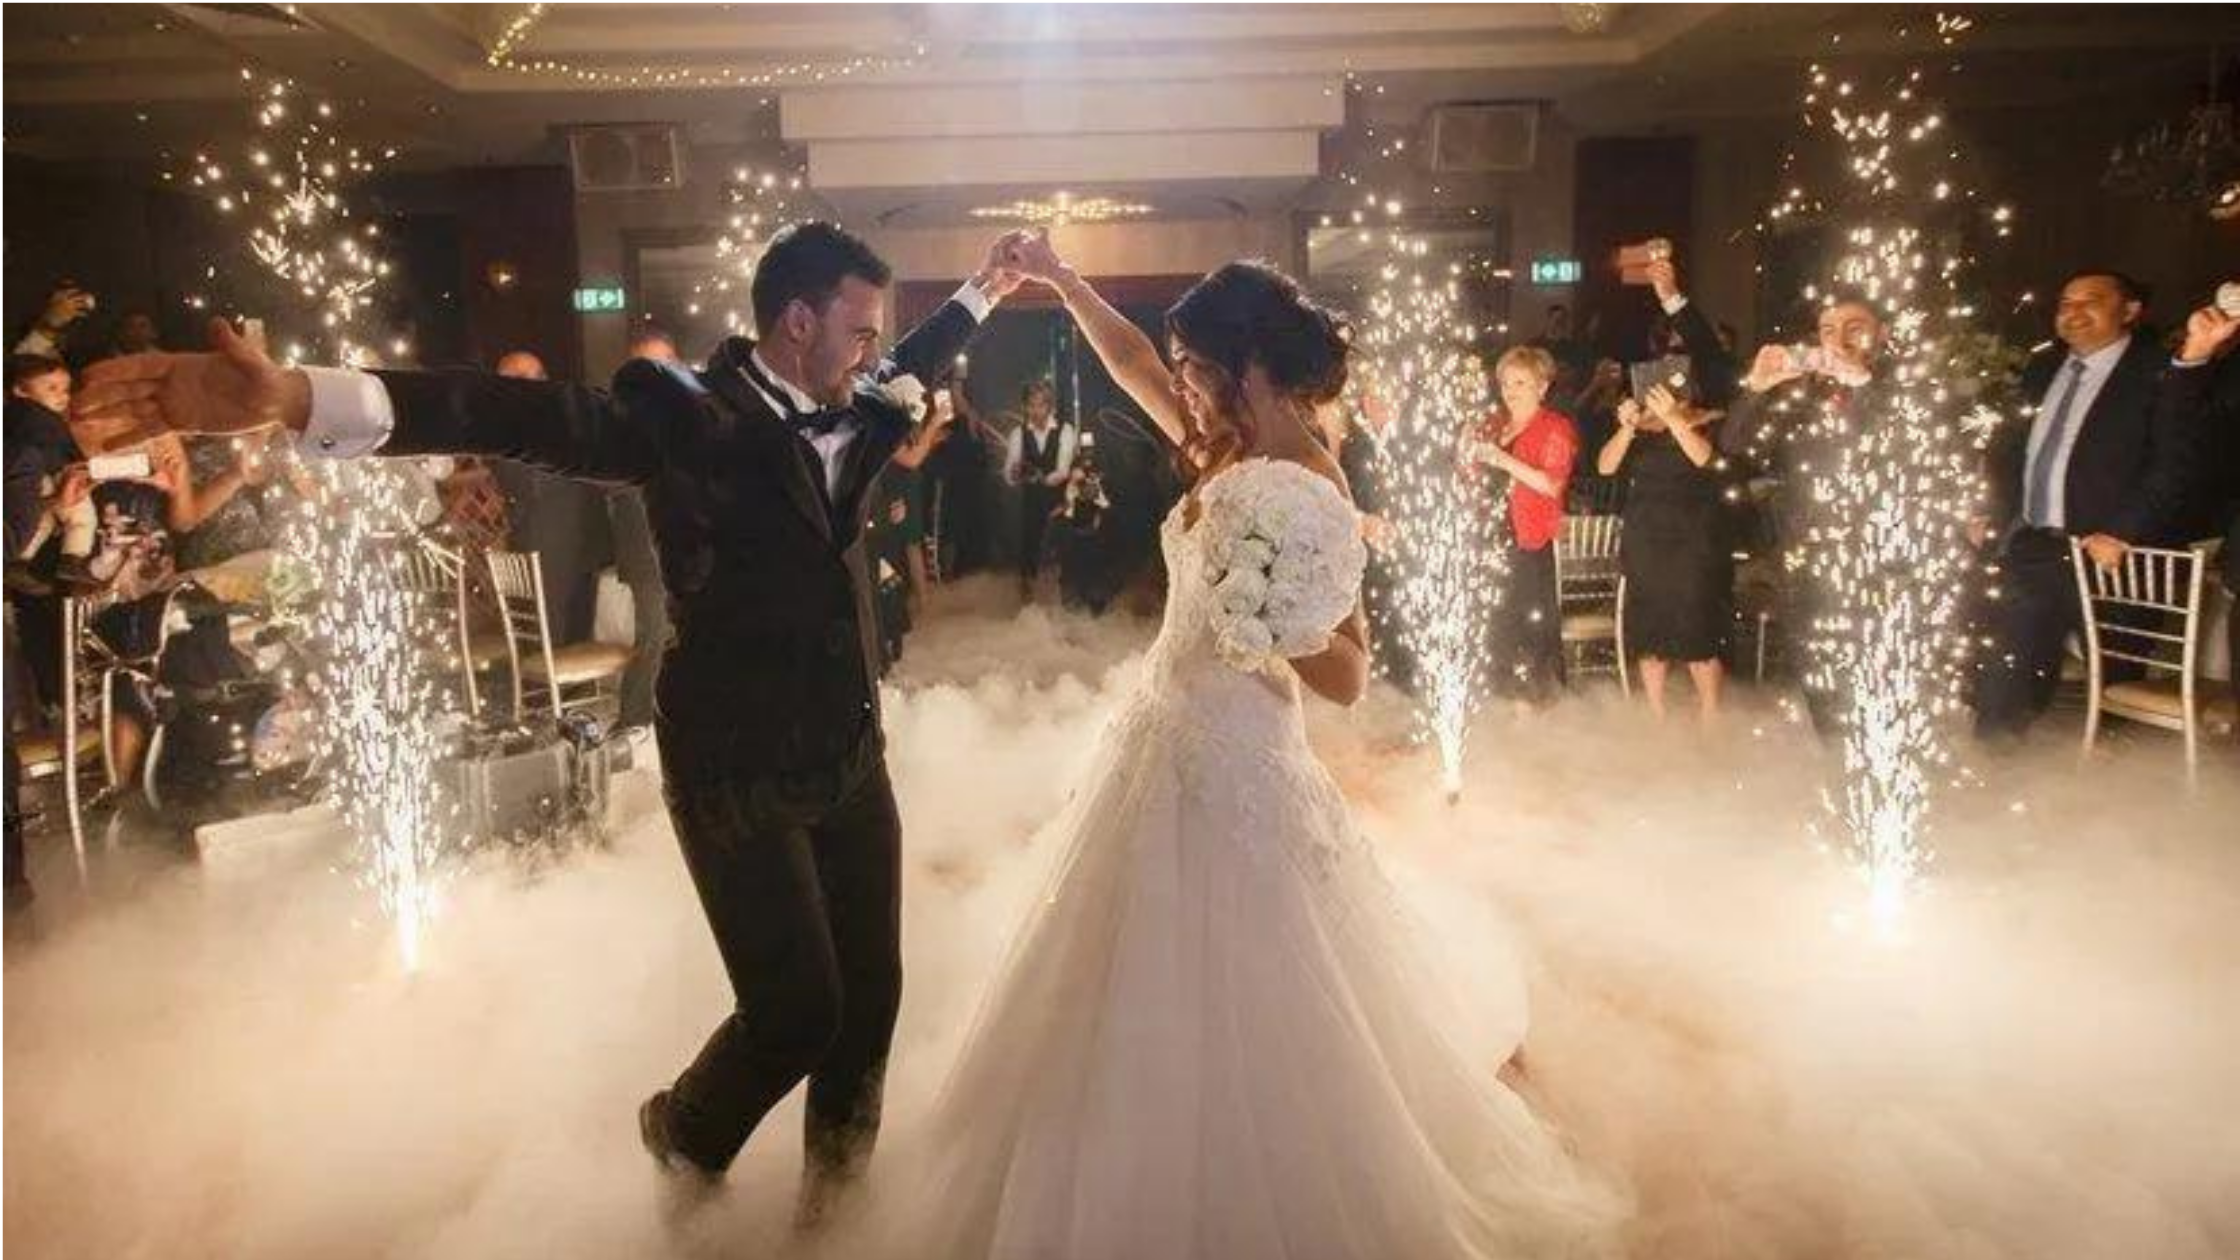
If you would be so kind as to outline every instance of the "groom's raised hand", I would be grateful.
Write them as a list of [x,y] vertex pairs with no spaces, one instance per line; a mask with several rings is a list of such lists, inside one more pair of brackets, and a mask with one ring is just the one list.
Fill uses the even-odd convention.
[[1004,262],[1017,273],[1042,283],[1055,286],[1060,283],[1070,268],[1055,250],[1046,232],[1020,232],[1005,238],[1011,242]]
[[282,426],[301,433],[308,422],[311,406],[310,382],[303,372],[279,366],[222,318],[212,320],[209,329],[213,351],[205,353],[144,353],[107,360],[89,367],[71,406],[70,428],[81,448],[90,454],[130,447],[165,434],[230,434]]
[[1018,287],[1023,278],[1008,262],[1019,240],[1030,235],[1025,229],[1004,233],[991,245],[982,269],[973,277],[973,284],[994,302],[1000,302]]

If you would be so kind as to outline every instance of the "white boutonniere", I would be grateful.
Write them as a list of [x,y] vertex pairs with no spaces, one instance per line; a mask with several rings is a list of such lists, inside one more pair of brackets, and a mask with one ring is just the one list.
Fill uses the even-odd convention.
[[907,415],[913,425],[923,422],[928,410],[926,387],[913,375],[903,374],[879,383],[874,388],[883,400]]

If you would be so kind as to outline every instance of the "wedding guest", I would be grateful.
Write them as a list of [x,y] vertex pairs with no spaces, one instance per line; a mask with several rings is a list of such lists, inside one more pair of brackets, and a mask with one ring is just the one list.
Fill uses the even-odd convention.
[[1732,560],[1725,534],[1722,486],[1710,430],[1713,416],[1660,387],[1651,390],[1645,402],[1626,399],[1616,411],[1620,428],[1597,453],[1598,472],[1626,482],[1620,558],[1625,581],[1624,625],[1627,649],[1634,654],[1645,699],[1657,719],[1665,715],[1664,691],[1670,662],[1684,662],[1696,692],[1700,722],[1709,727],[1718,715],[1723,674],[1722,659],[1731,623]]
[[61,361],[64,357],[64,346],[71,333],[95,307],[95,297],[74,281],[64,280],[51,292],[40,315],[13,347],[14,354],[42,357]]
[[2198,427],[2212,373],[2204,367],[2231,336],[2232,322],[2210,311],[2196,315],[2175,362],[2154,339],[2138,332],[2147,294],[2135,280],[2115,271],[2076,272],[2062,284],[2053,322],[2060,344],[2039,355],[2023,371],[2023,394],[2034,409],[2028,425],[2008,425],[1994,435],[1988,455],[1993,516],[1974,531],[1998,549],[2000,595],[1990,606],[1989,640],[1977,682],[1977,735],[1994,741],[2018,738],[2053,698],[2065,640],[2083,616],[2070,558],[2070,539],[2077,539],[2093,564],[2113,568],[2131,547],[2176,544],[2196,469]]
[[681,366],[683,361],[673,338],[667,331],[653,324],[641,324],[632,334],[625,348],[625,359],[630,360],[642,359]]
[[996,462],[1006,440],[989,425],[972,402],[967,387],[966,364],[959,363],[948,390],[956,419],[937,434],[922,467],[926,528],[933,541],[939,578],[946,582],[986,570],[994,563]]
[[1676,259],[1669,253],[1649,263],[1646,270],[1663,318],[1667,352],[1683,354],[1689,358],[1696,401],[1712,409],[1723,408],[1733,397],[1740,373],[1728,340],[1699,307],[1681,290]]
[[1525,346],[1506,351],[1495,364],[1495,375],[1501,400],[1500,410],[1470,433],[1463,452],[1470,465],[1507,473],[1508,579],[1494,618],[1494,670],[1498,689],[1534,702],[1546,700],[1563,678],[1560,607],[1554,552],[1579,443],[1571,420],[1544,402],[1558,370],[1552,354],[1536,346]]
[[129,308],[121,312],[113,336],[112,353],[119,356],[153,352],[161,349],[158,325],[152,313],[142,308]]
[[1055,387],[1048,380],[1036,379],[1023,386],[1021,397],[1021,423],[1008,438],[1005,461],[1005,479],[1020,489],[1020,526],[1019,576],[1023,595],[1030,599],[1041,570],[1051,517],[1058,507],[1076,455],[1077,435],[1071,426],[1057,423]]
[[1569,307],[1561,303],[1553,303],[1546,308],[1541,331],[1527,344],[1548,352],[1555,365],[1555,374],[1568,377],[1574,386],[1585,379],[1594,356],[1594,348],[1588,340],[1574,336],[1572,315]]
[[[667,609],[667,591],[660,572],[657,551],[641,488],[621,485],[606,491],[605,505],[617,576],[630,590],[633,615],[632,657],[623,677],[619,699],[619,722],[626,727],[650,726],[654,718],[654,685],[661,655],[671,639],[672,629]],[[674,340],[666,331],[649,324],[639,326],[626,347],[626,357],[682,366]]]
[[132,666],[137,675],[119,671],[110,678],[116,714],[110,751],[120,783],[134,782],[155,719],[149,688],[158,670],[169,594],[177,579],[176,543],[248,486],[261,483],[274,470],[272,464],[237,461],[211,480],[197,481],[182,438],[166,434],[136,449],[148,460],[148,474],[98,481],[89,491],[98,524],[80,552],[66,539],[63,563],[77,590],[103,604],[92,620],[92,631],[116,657]]
[[69,404],[71,377],[61,360],[46,355],[11,355],[4,423],[5,463],[4,493],[8,573],[5,613],[5,764],[4,833],[0,833],[0,881],[4,881],[6,908],[12,913],[30,900],[31,892],[23,846],[25,819],[20,806],[21,764],[15,741],[17,726],[36,727],[43,707],[60,701],[60,604],[51,587],[52,565],[32,565],[26,554],[38,550],[42,523],[61,506],[58,501],[65,494],[83,496],[89,487],[81,466],[73,476],[65,470],[81,458],[63,419]]
[[1113,503],[1098,459],[1095,432],[1084,432],[1053,518],[1062,605],[1101,616],[1122,584],[1114,579],[1115,552],[1110,535]]
[[1396,620],[1396,584],[1393,529],[1389,517],[1389,495],[1378,453],[1382,433],[1389,430],[1393,413],[1381,399],[1365,395],[1358,413],[1344,408],[1327,408],[1318,417],[1326,443],[1337,457],[1361,517],[1363,536],[1370,552],[1363,583],[1363,597],[1370,630],[1372,665],[1378,675],[1405,689],[1412,685],[1412,664],[1404,651]]
[[1772,503],[1774,542],[1789,578],[1781,593],[1779,622],[1788,645],[1785,656],[1798,667],[1807,708],[1816,729],[1824,738],[1840,731],[1845,701],[1832,678],[1812,667],[1818,650],[1813,646],[1825,596],[1805,567],[1814,530],[1833,523],[1812,490],[1813,470],[1832,467],[1842,452],[1833,432],[1848,425],[1814,424],[1814,417],[1834,412],[1870,422],[1882,411],[1889,387],[1880,377],[1884,324],[1875,305],[1859,293],[1841,293],[1820,306],[1815,318],[1815,344],[1801,355],[1787,345],[1769,344],[1759,349],[1716,437],[1720,455],[1778,480]]

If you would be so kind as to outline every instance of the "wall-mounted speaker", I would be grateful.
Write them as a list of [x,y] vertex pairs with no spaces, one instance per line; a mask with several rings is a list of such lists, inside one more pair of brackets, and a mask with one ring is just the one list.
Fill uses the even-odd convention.
[[1505,102],[1497,103],[1457,103],[1434,106],[1429,112],[1427,133],[1430,170],[1443,173],[1510,173],[1530,171],[1535,165],[1540,104],[1533,102]]
[[574,185],[579,192],[612,192],[676,189],[684,180],[684,154],[680,130],[676,125],[655,123],[588,126],[569,131],[568,138]]

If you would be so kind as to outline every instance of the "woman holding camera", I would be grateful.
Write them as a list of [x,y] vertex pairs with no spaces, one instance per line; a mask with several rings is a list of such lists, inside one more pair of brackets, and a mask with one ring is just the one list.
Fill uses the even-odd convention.
[[1717,415],[1697,410],[1661,384],[1648,390],[1644,400],[1625,399],[1617,409],[1619,428],[1597,454],[1598,473],[1626,479],[1620,563],[1625,579],[1624,627],[1627,646],[1635,653],[1644,692],[1653,714],[1662,719],[1669,662],[1684,661],[1696,691],[1700,719],[1707,727],[1717,718],[1723,675],[1722,657],[1731,621],[1732,556],[1724,535],[1722,493],[1709,426]]

